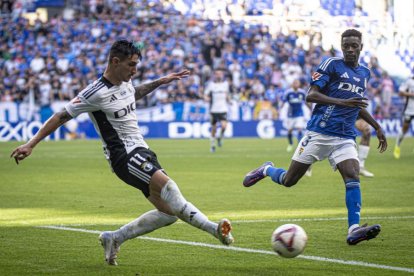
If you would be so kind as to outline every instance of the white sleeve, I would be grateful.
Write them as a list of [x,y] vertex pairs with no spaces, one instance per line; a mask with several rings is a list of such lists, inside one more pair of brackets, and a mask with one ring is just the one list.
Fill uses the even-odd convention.
[[406,81],[402,83],[399,88],[399,91],[407,92],[408,90],[408,81]]
[[230,93],[230,85],[228,81],[224,82],[226,83],[225,87],[227,95],[231,94]]
[[100,92],[92,94],[94,95],[89,96],[85,92],[89,88],[87,88],[82,91],[73,99],[65,106],[65,108],[70,115],[74,118],[78,116],[80,114],[86,112],[90,112],[97,111],[101,109],[99,105],[100,99],[99,94],[100,96]]
[[204,93],[204,95],[209,96],[210,96],[211,90],[211,82],[209,82],[206,87]]

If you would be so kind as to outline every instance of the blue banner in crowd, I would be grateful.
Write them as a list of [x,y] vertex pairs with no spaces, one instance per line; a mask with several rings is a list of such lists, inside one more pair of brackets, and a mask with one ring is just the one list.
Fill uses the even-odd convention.
[[[210,137],[210,126],[207,108],[199,104],[176,103],[163,106],[136,110],[142,134],[147,138],[171,138],[175,139],[204,138]],[[2,102],[0,106],[0,141],[9,141],[14,140],[25,141],[34,136],[45,120],[55,112],[62,110],[66,102],[56,102],[50,107],[37,110],[27,104],[18,104],[11,102]],[[266,139],[286,136],[287,131],[284,127],[282,120],[260,119],[254,118],[252,108],[241,104],[230,108],[228,113],[229,123],[225,133],[225,137],[255,137]],[[99,138],[92,123],[86,114],[82,114],[75,119],[70,121],[51,135],[48,139],[57,140],[69,138],[76,136],[91,139]],[[386,136],[391,137],[396,136],[401,128],[401,119],[385,119],[379,121],[385,132]],[[413,136],[413,123],[407,136]]]
[[[210,122],[175,122],[144,122],[139,124],[143,135],[147,138],[171,138],[175,139],[206,138],[210,137]],[[249,121],[229,122],[228,127],[225,133],[225,137],[229,138],[234,137],[255,137],[265,139],[269,139],[286,136],[287,131],[283,126],[282,120],[261,120],[259,121]],[[0,121],[0,141],[10,141],[12,140],[25,141],[34,136],[43,123],[39,121],[11,123],[10,122]],[[86,120],[77,124],[77,132],[79,136],[89,139],[99,138],[91,121]],[[400,120],[396,119],[388,119],[379,121],[384,129],[387,136],[396,136],[401,126]],[[61,127],[47,139],[56,140],[65,139],[67,132],[67,128]],[[413,133],[413,127],[407,135],[411,136]]]

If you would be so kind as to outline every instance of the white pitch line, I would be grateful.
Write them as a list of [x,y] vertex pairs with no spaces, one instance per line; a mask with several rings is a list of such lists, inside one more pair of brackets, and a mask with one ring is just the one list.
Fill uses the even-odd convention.
[[[271,219],[264,219],[248,220],[250,219],[242,220],[244,219],[238,220],[231,220],[232,224],[254,223],[267,222],[302,222],[325,221],[344,221],[348,219],[347,217],[335,217],[331,218],[293,218]],[[414,216],[374,216],[370,217],[362,217],[361,220],[393,220],[414,219]],[[82,226],[95,225],[98,223],[84,223],[80,224],[64,224],[67,226]],[[120,225],[123,223],[106,223],[104,224],[110,226],[115,225]],[[178,221],[174,224],[186,224],[182,221]],[[226,216],[231,218],[231,215]]]
[[[202,247],[235,251],[242,252],[263,254],[270,255],[276,255],[276,253],[272,251],[261,250],[257,249],[243,248],[239,247],[208,244],[207,243],[193,242],[179,240],[175,240],[142,236],[137,238],[138,239],[169,243],[179,244]],[[334,259],[316,256],[300,255],[296,257],[308,260],[325,262],[336,263],[346,265],[368,267],[387,270],[400,271],[414,273],[414,268],[398,267],[378,264],[356,261],[350,261],[338,259]],[[102,231],[75,228],[59,226],[40,226],[37,228],[42,228],[60,230],[79,232],[87,233],[100,234]]]
[[[346,217],[337,217],[335,218],[297,218],[275,219],[268,219],[246,220],[231,220],[232,223],[247,223],[266,222],[301,222],[322,221],[341,221],[348,220],[348,218]],[[414,216],[393,216],[383,217],[377,216],[379,217],[362,217],[361,220],[389,220],[408,219],[414,219]]]

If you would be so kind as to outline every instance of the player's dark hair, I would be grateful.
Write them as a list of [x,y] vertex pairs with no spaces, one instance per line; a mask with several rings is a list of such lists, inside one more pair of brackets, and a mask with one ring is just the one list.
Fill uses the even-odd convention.
[[345,37],[358,37],[361,41],[362,39],[362,33],[355,29],[348,29],[342,33],[341,38],[342,40]]
[[141,51],[139,47],[136,43],[126,40],[118,40],[112,44],[111,49],[110,47],[109,60],[110,60],[114,57],[118,57],[121,61],[125,59],[130,57],[135,54],[138,55],[139,61],[140,59],[141,61],[142,57]]

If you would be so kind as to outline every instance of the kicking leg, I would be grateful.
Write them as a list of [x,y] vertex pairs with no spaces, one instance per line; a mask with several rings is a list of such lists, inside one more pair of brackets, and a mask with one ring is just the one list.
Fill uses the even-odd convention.
[[187,223],[193,226],[203,230],[209,233],[220,240],[223,244],[227,245],[232,244],[234,240],[231,234],[231,223],[226,219],[222,219],[219,224],[216,223],[209,220],[206,215],[201,212],[198,208],[184,198],[175,182],[167,176],[159,169],[152,177],[150,184],[150,195],[149,200],[156,206],[166,203],[171,211],[171,214],[176,216]]
[[273,166],[273,163],[269,161],[264,163],[263,165],[247,174],[244,179],[243,184],[245,187],[249,187],[255,184],[267,176],[270,176],[273,181],[274,182],[287,187],[290,187],[296,184],[303,176],[306,172],[310,166],[310,164],[305,164],[294,160],[293,159],[287,172],[284,168],[278,168]]

